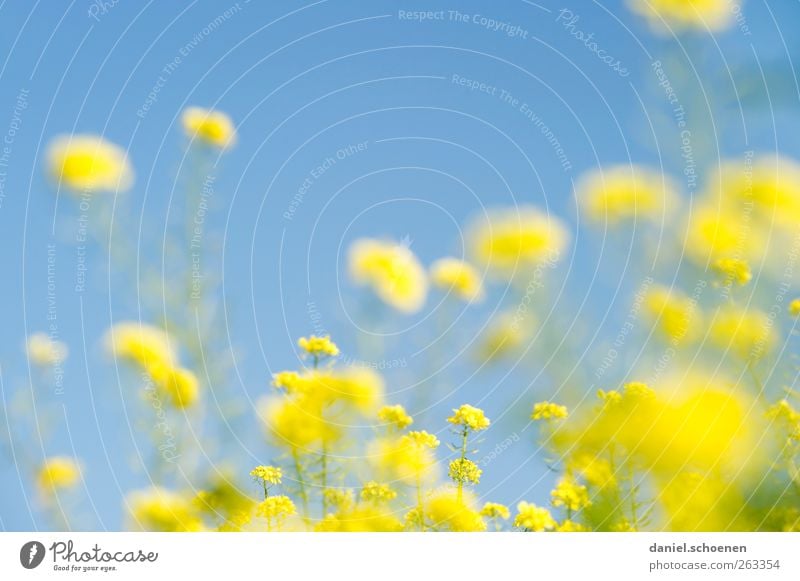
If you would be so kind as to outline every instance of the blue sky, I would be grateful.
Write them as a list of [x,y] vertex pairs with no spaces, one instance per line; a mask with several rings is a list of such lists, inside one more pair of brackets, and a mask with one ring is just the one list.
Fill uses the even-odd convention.
[[[463,253],[462,225],[484,207],[531,203],[561,217],[573,231],[573,246],[552,291],[569,321],[603,328],[602,314],[625,310],[629,285],[619,283],[628,250],[641,242],[635,237],[612,241],[579,225],[571,187],[585,169],[631,161],[657,165],[680,178],[683,167],[677,136],[651,63],[671,62],[673,78],[685,77],[682,96],[699,142],[708,140],[707,160],[753,150],[800,156],[800,136],[788,127],[797,121],[792,38],[779,35],[800,13],[799,5],[770,6],[755,0],[744,4],[744,21],[718,37],[700,33],[681,40],[656,35],[620,2],[404,2],[372,1],[136,3],[120,0],[115,5],[76,1],[57,5],[16,1],[0,3],[0,129],[8,146],[0,200],[1,258],[5,273],[1,294],[0,360],[4,406],[35,379],[22,354],[26,335],[47,328],[49,308],[56,308],[58,334],[70,347],[62,394],[38,387],[36,407],[53,413],[49,439],[17,437],[0,464],[0,529],[25,530],[46,526],[10,452],[38,461],[45,454],[77,454],[85,465],[85,489],[79,497],[83,528],[120,528],[122,491],[147,484],[147,476],[136,465],[136,443],[124,392],[132,388],[103,353],[102,336],[112,320],[159,318],[158,308],[142,298],[135,274],[95,242],[87,245],[86,287],[77,291],[80,205],[62,191],[58,196],[42,171],[44,150],[54,135],[96,132],[128,149],[137,179],[131,191],[96,205],[112,212],[115,244],[135,249],[134,265],[163,272],[169,286],[175,273],[161,263],[165,228],[181,228],[182,195],[197,159],[187,154],[178,116],[187,105],[214,107],[228,112],[238,125],[238,144],[217,161],[211,204],[205,223],[209,261],[207,274],[223,278],[217,295],[223,347],[234,344],[236,366],[225,385],[244,405],[243,427],[234,429],[231,457],[246,463],[276,455],[261,439],[251,405],[266,392],[270,373],[296,365],[295,338],[322,327],[340,341],[345,353],[359,357],[352,318],[361,294],[347,282],[343,263],[348,243],[362,235],[408,239],[426,265],[442,255]],[[478,494],[511,504],[523,498],[543,501],[551,483],[523,413],[539,395],[553,393],[545,375],[534,381],[536,365],[474,373],[474,363],[458,354],[500,303],[505,289],[496,287],[487,305],[465,314],[446,348],[455,354],[426,418],[430,430],[444,430],[444,413],[464,401],[479,402],[497,422],[481,446],[488,451],[514,434],[521,438],[488,466]],[[437,314],[437,296],[420,315],[390,319],[384,357],[408,363],[387,373],[392,399],[410,404],[419,369],[435,369],[444,355],[424,348]],[[623,77],[573,34],[578,28],[631,73]],[[400,17],[399,11],[442,11],[443,19],[421,22]],[[718,135],[708,134],[706,96],[713,102]],[[569,29],[558,16],[564,7],[580,18]],[[57,272],[48,302],[48,255]],[[492,30],[482,16],[507,25]],[[93,213],[89,230],[102,232]],[[740,111],[737,93],[749,109]]]

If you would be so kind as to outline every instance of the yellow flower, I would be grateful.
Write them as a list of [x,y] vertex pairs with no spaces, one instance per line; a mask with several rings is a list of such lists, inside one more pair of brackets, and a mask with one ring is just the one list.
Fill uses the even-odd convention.
[[159,532],[189,532],[202,530],[203,526],[193,502],[179,494],[159,487],[154,487],[149,489],[132,493],[128,497],[126,503],[129,509],[130,527],[146,531]]
[[622,402],[622,395],[618,390],[613,390],[605,391],[600,388],[597,392],[597,397],[602,401],[604,405],[614,405]]
[[589,532],[589,529],[582,525],[571,520],[565,520],[564,522],[556,526],[555,531],[558,532]]
[[749,220],[746,212],[733,208],[726,204],[704,201],[691,211],[685,236],[684,250],[687,256],[704,269],[709,262],[736,255],[753,263],[760,263],[768,248],[771,235],[769,227],[754,220]]
[[783,399],[770,407],[767,412],[767,418],[774,420],[784,421],[790,424],[800,423],[800,415],[786,399]]
[[655,286],[648,290],[643,299],[642,304],[645,315],[655,324],[656,328],[665,339],[676,344],[685,341],[694,341],[699,337],[702,327],[702,316],[694,301],[677,290],[661,286]]
[[662,221],[671,214],[678,199],[673,182],[656,171],[633,165],[624,165],[602,169],[592,172],[582,179],[576,189],[578,201],[590,220],[616,225],[623,221],[643,218],[655,221]]
[[398,532],[403,529],[403,525],[391,512],[380,506],[371,504],[342,509],[335,514],[327,515],[314,529],[323,532]]
[[267,484],[277,485],[281,483],[282,479],[282,471],[279,467],[259,465],[252,470],[249,475]]
[[544,402],[535,403],[531,417],[532,420],[540,420],[563,419],[567,417],[568,413],[566,406],[560,405],[550,402],[544,401]]
[[745,286],[752,278],[752,274],[749,265],[747,261],[731,258],[720,258],[713,264],[713,270],[722,278],[721,282],[725,285],[731,285],[735,284],[739,286]]
[[423,431],[409,433],[399,438],[382,438],[373,443],[369,449],[369,456],[379,472],[387,478],[397,479],[410,484],[415,484],[419,481],[430,481],[435,477],[436,459],[433,451],[439,444],[438,438]]
[[172,405],[179,409],[188,408],[195,404],[199,396],[199,385],[196,375],[187,369],[158,364],[150,366],[148,371],[158,391],[168,397]]
[[295,450],[308,451],[337,441],[343,436],[341,427],[324,419],[321,414],[321,410],[317,407],[306,408],[296,401],[288,399],[266,399],[260,406],[260,414],[267,432],[274,440],[276,444]]
[[466,427],[474,431],[486,430],[490,425],[490,420],[485,415],[483,411],[468,404],[464,404],[459,408],[453,410],[454,414],[446,420],[450,423]]
[[354,410],[363,413],[374,412],[375,408],[382,402],[385,389],[382,377],[371,369],[363,367],[353,367],[340,369],[312,369],[300,373],[284,372],[278,375],[276,381],[287,388],[288,393],[306,410],[319,409],[337,403],[344,405],[349,412]]
[[482,361],[488,361],[504,357],[519,351],[532,336],[535,322],[532,315],[527,312],[524,319],[510,312],[500,313],[500,314],[492,319],[480,339],[479,348],[479,355]]
[[616,484],[615,476],[609,461],[604,459],[595,457],[590,454],[577,454],[577,455],[570,459],[568,467],[581,475],[588,484],[600,488],[612,486]]
[[327,505],[338,508],[346,509],[352,507],[354,502],[353,491],[349,489],[326,488],[323,492],[323,495]]
[[553,506],[558,507],[564,507],[571,511],[577,511],[591,504],[589,499],[588,492],[586,487],[577,483],[570,477],[565,477],[558,482],[555,489],[551,491],[551,497]]
[[508,507],[502,504],[497,503],[487,502],[479,513],[483,516],[490,519],[500,519],[507,520],[510,516],[510,511]]
[[65,343],[52,339],[47,333],[34,333],[28,339],[26,349],[29,360],[34,364],[42,367],[47,366],[59,365],[68,357],[68,348]]
[[352,244],[349,251],[349,267],[351,276],[356,285],[369,285],[379,298],[388,305],[404,313],[414,313],[421,309],[426,299],[428,284],[425,270],[407,245],[370,239],[359,239]]
[[656,395],[655,391],[646,384],[642,382],[628,382],[623,387],[623,396],[624,400],[635,402],[639,400],[655,399]]
[[291,371],[282,371],[273,375],[272,385],[279,389],[284,388],[290,393],[295,393],[301,385],[301,377],[297,372]]
[[430,449],[434,449],[438,447],[440,443],[436,436],[425,431],[412,431],[407,434],[407,436],[404,436],[405,440],[421,447],[425,447]]
[[166,333],[154,327],[134,322],[123,322],[113,326],[106,337],[107,344],[112,354],[117,358],[127,360],[138,365],[146,370],[155,365],[173,366],[176,357],[169,338]]
[[569,237],[566,227],[556,218],[542,213],[534,207],[525,206],[517,209],[510,209],[493,212],[482,219],[475,219],[469,227],[467,233],[471,253],[475,262],[488,268],[490,272],[504,279],[510,279],[521,273],[530,273],[532,269],[547,263],[554,264],[559,260],[567,244]]
[[430,523],[431,528],[438,530],[453,532],[480,532],[486,530],[486,525],[481,516],[480,512],[474,508],[474,501],[471,495],[463,494],[461,501],[456,490],[449,488],[445,488],[435,492],[428,498],[424,508],[426,516]]
[[734,20],[729,0],[627,0],[633,11],[645,17],[653,29],[660,32],[667,32],[671,29],[677,31],[694,28],[702,30],[708,28],[712,30],[720,30],[729,26]]
[[556,523],[549,511],[545,508],[539,507],[534,504],[523,501],[518,504],[517,509],[517,514],[514,521],[514,526],[528,531],[539,532],[555,529]]
[[398,404],[399,405],[383,406],[378,412],[378,419],[385,423],[392,425],[398,429],[402,430],[409,426],[413,423],[413,418],[408,415],[404,407]]
[[77,193],[105,191],[110,192],[127,191],[133,183],[133,173],[124,150],[100,137],[92,135],[60,136],[52,141],[48,149],[47,156],[48,172],[58,185],[62,185]]
[[222,112],[195,107],[187,107],[182,114],[182,121],[184,129],[190,139],[196,139],[208,145],[223,149],[234,145],[236,140],[236,131],[233,123],[229,116]]
[[371,481],[365,484],[361,492],[361,498],[366,501],[377,502],[388,502],[397,497],[397,492],[392,489],[389,485],[380,483],[373,481]]
[[444,258],[436,261],[430,268],[430,277],[433,284],[443,290],[454,293],[459,298],[468,302],[476,302],[484,299],[484,291],[480,274],[473,266],[462,260],[455,258]]
[[709,335],[711,342],[721,349],[730,349],[744,359],[758,359],[771,350],[776,344],[778,340],[778,334],[769,315],[764,312],[756,310],[746,310],[731,306],[721,308],[717,313],[711,323]]
[[789,315],[796,318],[800,316],[800,298],[796,298],[791,301],[789,305],[788,309]]
[[274,519],[279,521],[289,516],[296,514],[296,508],[293,502],[289,497],[282,495],[271,496],[260,502],[256,507],[256,515],[270,520]]
[[331,341],[329,336],[318,337],[313,335],[307,338],[304,337],[299,339],[298,344],[300,348],[310,355],[316,358],[329,357],[333,357],[338,356],[340,352],[335,343]]
[[472,460],[458,458],[450,462],[449,466],[448,475],[454,482],[464,484],[469,483],[478,484],[482,471]]
[[56,489],[63,489],[75,487],[80,477],[80,468],[73,458],[62,456],[51,457],[46,459],[40,468],[38,474],[38,484],[42,492],[52,492]]

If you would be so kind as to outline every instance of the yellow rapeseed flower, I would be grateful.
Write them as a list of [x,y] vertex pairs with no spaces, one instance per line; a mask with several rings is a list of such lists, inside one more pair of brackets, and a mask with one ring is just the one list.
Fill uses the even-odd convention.
[[307,338],[303,337],[298,340],[298,346],[308,354],[315,358],[332,357],[338,356],[340,352],[336,344],[331,340],[329,336],[318,337],[313,335]]
[[713,270],[720,278],[722,284],[728,286],[733,285],[744,286],[752,279],[752,275],[748,261],[732,258],[719,258],[713,265]]
[[627,0],[633,11],[645,17],[655,31],[666,32],[670,30],[679,31],[686,29],[713,30],[720,30],[729,26],[734,20],[729,0]]
[[553,506],[558,507],[564,507],[571,511],[577,511],[591,504],[589,498],[587,488],[579,484],[572,477],[563,477],[557,484],[554,490],[551,491],[551,497]]
[[468,404],[464,404],[459,408],[453,410],[453,415],[446,419],[449,423],[466,427],[474,431],[486,430],[490,425],[490,420],[485,415],[483,411]]
[[392,489],[388,484],[383,484],[375,481],[371,481],[366,483],[363,487],[360,495],[362,500],[373,502],[389,502],[397,497],[397,492]]
[[476,263],[487,267],[490,272],[500,278],[508,280],[521,273],[530,273],[531,269],[546,264],[554,264],[558,262],[569,240],[568,231],[561,221],[554,216],[550,216],[531,206],[519,207],[521,208],[495,211],[482,218],[476,218],[468,228],[467,233],[471,255]]
[[459,458],[450,462],[448,472],[449,477],[455,482],[461,484],[478,484],[482,471],[472,460]]
[[383,406],[378,412],[378,419],[383,422],[401,430],[409,426],[413,423],[413,418],[408,414],[403,406],[398,404],[399,405],[391,405]]
[[484,291],[480,273],[471,264],[456,258],[442,258],[433,263],[430,269],[430,277],[433,284],[441,289],[452,293],[459,298],[468,302],[476,302],[484,299]]
[[33,333],[28,339],[26,347],[26,352],[31,363],[43,367],[57,365],[63,362],[68,357],[68,348],[66,344],[60,341],[51,338],[47,333]]
[[794,298],[789,304],[788,311],[791,316],[796,318],[800,316],[800,298]]
[[273,386],[279,389],[285,389],[289,393],[295,393],[301,385],[301,379],[300,374],[294,371],[282,371],[273,375],[272,382]]
[[378,472],[386,479],[396,479],[411,484],[415,484],[419,481],[432,481],[435,475],[436,459],[433,451],[439,444],[438,439],[433,435],[423,431],[409,433],[399,438],[392,437],[379,439],[369,446],[369,456]]
[[642,218],[655,221],[661,221],[671,214],[678,200],[674,184],[660,173],[644,167],[632,165],[620,165],[591,172],[580,181],[576,189],[576,193],[579,203],[591,221],[615,225],[627,220]]
[[446,488],[433,492],[424,505],[424,512],[432,529],[451,532],[480,532],[486,530],[486,525],[479,511],[475,509],[473,496],[466,494],[459,495],[456,490],[449,488]]
[[284,495],[275,495],[267,498],[259,503],[256,507],[256,515],[271,520],[275,519],[279,521],[289,516],[296,514],[296,508],[292,500],[288,497]]
[[711,342],[721,349],[730,349],[744,360],[758,359],[768,352],[777,344],[778,334],[768,313],[753,309],[747,310],[732,306],[720,308],[711,322],[709,335]]
[[385,507],[370,503],[342,509],[333,514],[328,515],[314,527],[316,531],[329,532],[400,532],[403,528],[403,524]]
[[771,235],[769,226],[754,220],[748,220],[748,214],[729,205],[716,202],[701,201],[690,213],[686,232],[684,250],[686,255],[696,263],[704,268],[718,259],[733,256],[738,256],[755,264],[760,263],[767,251]]
[[109,331],[106,341],[111,353],[117,358],[126,360],[136,364],[146,370],[155,365],[172,366],[177,359],[169,338],[165,332],[152,326],[133,322],[123,322],[115,325]]
[[486,518],[493,519],[501,519],[506,520],[510,518],[510,511],[508,507],[502,504],[490,502],[486,502],[480,512],[480,514]]
[[535,403],[531,416],[531,420],[543,420],[564,419],[569,415],[566,406],[561,405],[546,401]]
[[431,449],[434,449],[438,447],[440,443],[436,436],[425,431],[413,431],[404,436],[405,440],[403,440],[418,446]]
[[702,329],[702,314],[694,301],[676,289],[672,289],[658,285],[649,289],[643,297],[642,306],[645,316],[655,325],[655,329],[667,340],[675,344],[693,341],[699,337]]
[[47,163],[50,176],[59,184],[77,193],[87,192],[91,193],[100,191],[113,192],[129,190],[133,182],[133,171],[128,161],[124,150],[99,136],[91,135],[58,136],[49,146],[47,154]]
[[333,507],[341,509],[346,509],[352,507],[354,503],[354,497],[352,489],[336,488],[326,488],[323,492],[323,496],[327,505]]
[[148,371],[158,391],[168,397],[171,404],[178,409],[188,408],[195,404],[199,397],[199,382],[194,373],[187,369],[163,365],[151,365]]
[[582,525],[571,520],[566,520],[562,523],[558,524],[554,530],[557,532],[591,532],[586,527]]
[[76,485],[80,477],[80,469],[77,463],[73,458],[65,456],[54,456],[46,459],[43,463],[39,470],[37,478],[38,486],[43,493],[53,492],[54,489],[64,489],[71,488]]
[[283,398],[271,399],[263,400],[259,408],[261,417],[267,432],[278,445],[294,450],[306,451],[336,442],[343,436],[341,426],[323,419],[319,407],[307,408],[297,401]]
[[549,511],[545,508],[539,507],[534,504],[523,501],[518,504],[517,509],[518,513],[514,520],[514,526],[528,531],[537,532],[555,529],[556,523]]
[[279,467],[260,465],[251,470],[250,476],[266,484],[277,485],[281,483],[282,479],[282,471]]
[[414,313],[421,309],[426,299],[428,284],[425,270],[417,258],[406,244],[400,244],[372,239],[359,239],[352,244],[349,251],[349,268],[352,279],[356,284],[370,286],[377,296],[388,305],[404,313]]
[[187,136],[191,139],[196,139],[205,144],[222,149],[232,146],[236,141],[236,130],[230,117],[223,112],[195,107],[187,107],[182,114],[182,123]]
[[192,500],[172,491],[157,487],[141,491],[137,491],[130,494],[126,501],[129,511],[130,527],[144,531],[159,532],[189,532],[202,530],[203,526],[195,505]]

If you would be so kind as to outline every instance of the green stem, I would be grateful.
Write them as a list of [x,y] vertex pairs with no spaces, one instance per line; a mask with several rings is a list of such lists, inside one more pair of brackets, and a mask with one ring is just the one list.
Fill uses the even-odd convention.
[[[464,426],[462,434],[461,458],[462,464],[466,458],[467,443],[468,433],[468,427]],[[463,501],[463,481],[461,478],[458,482],[457,497],[458,502],[460,505]]]
[[323,512],[322,516],[323,518],[327,515],[328,509],[327,502],[327,498],[325,494],[325,490],[327,489],[327,447],[324,441],[322,446],[321,465],[321,472],[322,494],[322,504]]
[[292,456],[294,467],[297,477],[299,488],[299,496],[300,496],[303,508],[303,518],[307,523],[309,515],[308,508],[308,497],[301,463],[296,448],[292,448]]
[[424,532],[424,510],[422,488],[421,474],[418,472],[416,480],[417,504],[417,510],[419,522],[419,528],[420,532]]

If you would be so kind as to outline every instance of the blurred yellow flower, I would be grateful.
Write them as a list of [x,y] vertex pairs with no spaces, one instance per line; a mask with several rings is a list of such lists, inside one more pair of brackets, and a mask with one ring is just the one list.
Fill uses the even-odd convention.
[[535,403],[531,416],[531,420],[541,420],[564,419],[569,415],[566,406],[561,405],[546,401]]
[[557,532],[586,532],[590,531],[584,526],[571,520],[566,520],[562,523],[558,524],[554,530]]
[[539,507],[534,504],[523,501],[518,504],[517,509],[518,513],[514,520],[514,526],[528,531],[537,532],[541,532],[554,529],[556,524],[549,511],[545,508]]
[[699,337],[703,328],[701,312],[695,301],[688,297],[678,290],[658,285],[648,289],[642,300],[642,308],[645,315],[654,325],[663,338],[675,344],[694,341]]
[[383,422],[392,426],[400,430],[404,429],[413,423],[413,418],[408,414],[403,406],[398,404],[399,405],[391,405],[383,406],[378,412],[378,419]]
[[153,487],[148,489],[131,493],[126,500],[126,504],[129,510],[129,528],[155,532],[188,532],[199,531],[203,529],[202,522],[192,501],[177,493],[158,487]]
[[288,394],[294,397],[299,404],[308,409],[318,409],[336,403],[343,405],[350,411],[354,410],[364,413],[373,412],[382,402],[385,389],[383,379],[377,372],[365,367],[348,367],[339,369],[310,369],[300,373],[282,372],[274,376],[273,383],[287,388]]
[[328,515],[315,527],[315,531],[328,532],[400,532],[403,528],[403,524],[386,508],[373,504],[367,504],[339,510],[334,514]]
[[371,481],[366,483],[363,487],[360,495],[362,500],[381,503],[391,501],[397,497],[397,492],[392,489],[388,484],[383,484],[375,481]]
[[328,488],[323,491],[323,496],[328,506],[339,508],[348,508],[352,507],[354,500],[353,491],[349,489],[333,488]]
[[478,302],[484,298],[484,291],[480,273],[471,264],[456,258],[443,258],[434,262],[430,268],[430,277],[432,284],[445,291],[451,292],[459,298],[467,302]]
[[354,241],[349,250],[349,267],[352,280],[359,285],[368,285],[383,302],[404,313],[414,313],[421,309],[426,299],[428,284],[425,270],[417,258],[406,244],[400,244],[372,239],[361,239]]
[[789,315],[796,318],[800,316],[800,298],[796,298],[791,301],[789,305],[788,309]]
[[560,259],[568,243],[569,235],[565,226],[558,218],[545,214],[531,206],[524,206],[517,209],[508,209],[495,211],[484,217],[474,219],[467,231],[467,237],[473,259],[477,264],[486,266],[491,273],[503,279],[510,279],[522,273],[531,274],[531,269],[547,264],[555,265]]
[[459,408],[453,410],[453,415],[446,419],[449,423],[466,427],[474,431],[486,430],[490,425],[490,421],[485,415],[483,411],[468,404],[464,404]]
[[573,478],[568,476],[559,480],[554,490],[551,491],[551,496],[553,507],[563,507],[571,511],[577,511],[591,504],[586,487],[577,483]]
[[60,341],[52,339],[47,333],[33,333],[28,339],[26,347],[27,355],[31,363],[43,367],[57,365],[65,361],[68,355],[68,348],[66,344]]
[[109,331],[106,341],[108,347],[112,354],[117,358],[126,360],[136,364],[146,370],[155,365],[171,367],[177,359],[169,338],[165,332],[152,326],[133,322],[123,322],[114,325]]
[[234,145],[236,141],[236,130],[231,118],[223,112],[195,107],[187,107],[182,114],[182,123],[187,136],[191,139],[197,139],[204,144],[223,149]]
[[133,183],[133,171],[128,161],[124,150],[99,136],[91,135],[60,136],[53,140],[48,148],[47,155],[48,172],[56,183],[69,189],[76,193],[105,191],[110,192],[127,191]]
[[424,511],[431,527],[437,530],[452,532],[480,532],[486,530],[486,524],[483,520],[479,511],[475,509],[473,496],[466,494],[459,495],[456,490],[449,488],[443,488],[432,493],[425,503]]
[[729,0],[627,0],[633,11],[645,17],[654,30],[665,32],[671,30],[677,32],[686,29],[703,29],[720,30],[726,28],[734,21],[733,14]]
[[745,286],[752,278],[752,274],[748,262],[743,260],[732,258],[721,258],[716,260],[712,267],[714,271],[721,279],[722,284],[728,286],[732,285]]
[[672,181],[656,171],[641,166],[631,165],[621,165],[597,170],[583,177],[576,188],[578,202],[590,221],[607,223],[613,226],[625,221],[640,218],[656,221],[662,221],[671,215],[679,200],[675,186]]
[[778,343],[778,333],[769,314],[762,311],[742,309],[734,306],[727,306],[719,309],[710,324],[709,336],[711,341],[720,349],[730,349],[740,357],[747,360],[759,359],[773,348]]
[[297,391],[302,385],[300,374],[294,371],[282,371],[273,375],[272,385],[279,389],[285,389],[290,394],[299,392]]
[[488,324],[479,340],[478,349],[478,355],[481,361],[490,361],[513,355],[523,347],[532,338],[535,322],[532,315],[527,312],[524,319],[517,316],[511,312],[504,312],[494,317]]
[[749,220],[746,212],[715,202],[701,201],[690,213],[686,232],[684,249],[687,256],[704,268],[709,264],[721,258],[736,256],[755,264],[759,264],[767,251],[771,232],[769,228],[754,220]]
[[392,437],[378,439],[369,446],[368,455],[376,469],[385,479],[396,479],[411,484],[416,484],[421,481],[429,482],[433,480],[436,474],[436,458],[433,451],[439,444],[438,439],[430,433],[420,431],[407,434],[399,438]]
[[342,435],[342,427],[326,420],[322,417],[320,408],[307,407],[292,399],[278,398],[264,400],[259,408],[262,421],[268,434],[274,439],[277,444],[293,450],[307,451],[324,445],[328,445],[340,439]]
[[52,492],[56,489],[62,489],[71,488],[76,485],[80,477],[80,469],[77,463],[73,458],[65,456],[54,456],[46,459],[39,469],[37,480],[40,490],[44,493]]
[[313,335],[307,338],[303,337],[298,340],[298,346],[308,354],[316,358],[331,357],[338,356],[340,352],[336,344],[328,336],[318,337]]
[[480,512],[481,516],[491,519],[501,519],[506,520],[510,518],[510,511],[508,507],[498,503],[486,502]]
[[440,443],[436,436],[425,431],[414,431],[408,433],[405,437],[407,441],[421,447],[432,449],[434,449],[438,447]]
[[158,364],[148,367],[149,374],[159,392],[169,398],[170,404],[179,409],[191,407],[197,402],[199,395],[199,383],[196,375],[187,369]]

